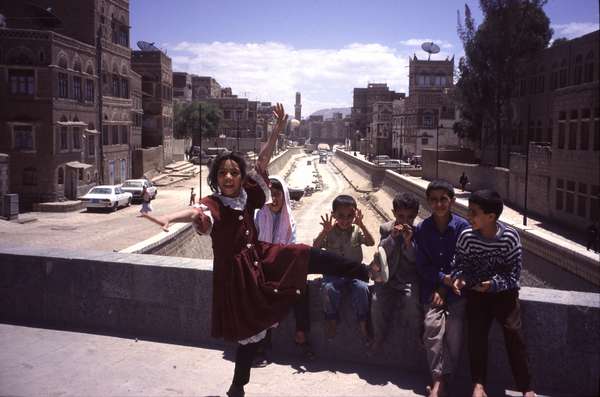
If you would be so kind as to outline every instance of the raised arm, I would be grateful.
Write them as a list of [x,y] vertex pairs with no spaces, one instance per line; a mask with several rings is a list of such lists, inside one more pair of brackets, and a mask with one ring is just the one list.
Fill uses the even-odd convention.
[[268,139],[266,144],[261,150],[257,161],[256,166],[259,172],[265,173],[271,158],[278,138],[281,133],[285,127],[287,122],[288,117],[285,113],[283,105],[279,103],[277,103],[273,112],[273,113],[276,118],[276,124],[271,134]]
[[170,224],[181,222],[186,223],[195,222],[200,232],[205,233],[211,225],[211,219],[200,210],[191,208],[156,217],[147,213],[142,216],[161,226],[164,231],[168,231]]

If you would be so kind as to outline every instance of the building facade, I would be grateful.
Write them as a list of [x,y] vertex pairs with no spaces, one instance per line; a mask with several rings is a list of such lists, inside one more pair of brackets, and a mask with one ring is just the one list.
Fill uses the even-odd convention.
[[415,56],[409,60],[409,95],[405,101],[396,105],[394,128],[394,134],[398,136],[396,140],[399,145],[395,147],[395,152],[400,153],[404,157],[409,157],[421,154],[423,148],[432,149],[455,148],[461,146],[457,135],[453,131],[453,125],[458,119],[458,113],[452,99],[454,87],[453,81],[454,59],[438,60],[420,60]]
[[173,102],[179,102],[188,103],[192,101],[192,75],[184,72],[173,72]]
[[192,100],[203,100],[211,98],[218,98],[222,97],[222,89],[220,85],[213,77],[207,76],[203,76],[191,75],[192,91]]
[[172,81],[173,77],[171,59],[160,50],[152,50],[148,51],[132,51],[132,68],[142,76],[142,104],[143,110],[142,133],[142,147],[153,147],[162,146],[164,163],[167,164],[171,162],[173,157],[173,99],[172,95],[173,89]]
[[[524,203],[524,191],[527,184],[528,207],[531,211],[559,222],[581,229],[587,227],[591,221],[600,219],[600,107],[599,94],[600,84],[599,51],[600,30],[546,49],[523,65],[519,86],[513,101],[514,127],[510,143],[510,169],[515,175],[512,201],[518,204]],[[525,160],[529,157],[529,175],[525,176]]]

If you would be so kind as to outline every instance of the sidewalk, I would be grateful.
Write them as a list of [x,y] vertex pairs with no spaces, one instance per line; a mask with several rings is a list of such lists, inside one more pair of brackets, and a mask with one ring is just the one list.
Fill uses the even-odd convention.
[[[234,352],[232,345],[223,350],[219,347],[201,346],[187,346],[110,336],[0,324],[0,395],[105,396],[224,396],[232,377]],[[253,369],[251,382],[246,388],[247,397],[268,396],[384,396],[397,397],[424,396],[426,381],[424,375],[405,372],[392,368],[319,360],[304,366],[296,357],[275,355],[273,363],[264,368]],[[503,388],[491,386],[488,391],[490,396],[504,396]],[[458,389],[461,395],[468,395],[468,384],[463,381]],[[514,392],[507,392],[511,396],[521,395]]]

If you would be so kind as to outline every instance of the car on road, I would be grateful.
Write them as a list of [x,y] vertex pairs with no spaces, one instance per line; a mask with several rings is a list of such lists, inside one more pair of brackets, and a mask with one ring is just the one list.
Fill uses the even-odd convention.
[[157,195],[157,187],[152,184],[152,182],[146,179],[129,179],[122,183],[121,188],[124,192],[128,192],[132,194],[132,200],[137,201],[142,201],[142,195],[143,187],[145,186],[150,196],[151,200],[155,199]]
[[387,160],[384,164],[386,168],[403,168],[412,167],[410,163],[400,160],[394,159],[390,159],[392,160]]
[[115,212],[119,207],[131,205],[132,199],[132,194],[128,192],[124,192],[119,185],[100,185],[94,187],[83,196],[80,199],[85,205],[88,211],[91,211],[98,208],[103,209],[109,209]]
[[378,155],[373,158],[372,162],[376,165],[380,166],[384,166],[387,161],[391,160],[391,158],[387,155]]
[[327,154],[320,154],[319,157],[319,163],[327,163],[327,156],[328,158]]

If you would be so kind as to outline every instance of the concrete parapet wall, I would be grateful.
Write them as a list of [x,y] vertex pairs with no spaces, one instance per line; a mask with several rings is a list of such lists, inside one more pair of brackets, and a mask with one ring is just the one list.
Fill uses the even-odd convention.
[[[0,248],[0,321],[21,323],[97,332],[106,332],[141,338],[158,338],[175,342],[206,344],[216,342],[210,336],[212,288],[212,265],[210,261],[172,257],[91,251],[72,251],[42,248]],[[567,395],[598,395],[600,367],[600,333],[600,294],[522,288],[521,293],[523,326],[527,341],[533,375],[539,392],[549,390]],[[349,298],[343,300],[342,318],[337,337],[331,342],[325,342],[319,294],[320,280],[312,280],[310,287],[312,328],[311,339],[319,357],[393,366],[426,372],[425,355],[419,340],[418,322],[407,322],[400,313],[396,313],[384,352],[375,357],[368,357],[361,344]],[[494,326],[490,338],[490,379],[502,382],[509,386],[513,384],[499,328]],[[279,351],[293,349],[294,318],[289,315],[274,332],[274,347]],[[465,376],[468,366],[464,352],[460,372]]]
[[[336,150],[335,155],[332,160],[332,164],[339,170],[353,187],[359,191],[372,191],[379,188],[383,180],[386,169],[381,167],[378,167],[371,163],[341,150]],[[342,161],[337,161],[338,158]]]
[[303,147],[293,147],[286,150],[277,156],[271,159],[269,164],[268,171],[270,175],[278,175],[286,166],[293,156],[303,153]]

